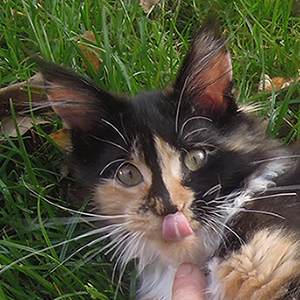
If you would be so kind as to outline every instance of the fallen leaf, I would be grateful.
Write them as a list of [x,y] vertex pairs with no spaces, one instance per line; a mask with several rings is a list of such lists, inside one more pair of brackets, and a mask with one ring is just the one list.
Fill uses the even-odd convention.
[[[96,39],[94,33],[91,31],[86,31],[82,36],[82,37],[79,42],[79,45],[83,54],[87,60],[90,65],[94,67],[95,71],[98,71],[100,67],[101,63],[100,56],[100,51],[97,47],[93,46],[90,42],[89,44],[88,41],[93,42],[91,43],[96,44]],[[89,70],[89,66],[84,62],[84,67],[88,70]]]
[[[281,77],[275,77],[271,79],[267,74],[262,74],[261,77],[258,88],[258,91],[259,93],[263,91],[263,86],[265,91],[269,91],[273,89],[273,87],[275,91],[282,89],[289,86],[293,83],[295,79],[289,79]],[[300,79],[299,77],[297,80],[298,82]]]
[[66,129],[67,128],[63,128],[59,130],[58,131],[51,134],[49,136],[56,144],[64,150],[68,152],[70,152],[72,149],[71,135],[70,130]]
[[[37,125],[40,124],[46,124],[51,122],[44,120],[40,118],[35,118],[34,121],[33,120],[30,116],[18,116],[16,117],[16,121],[21,136],[23,135],[29,130],[33,127],[33,122]],[[1,126],[0,134],[1,136],[4,132],[7,136],[12,137],[16,137],[18,136],[14,121],[12,117],[4,117],[1,121]]]
[[[0,116],[7,115],[10,113],[10,100],[11,98],[16,110],[19,111],[23,109],[29,109],[29,105],[30,101],[33,102],[39,102],[43,101],[47,99],[44,89],[44,84],[42,76],[39,72],[34,75],[27,81],[25,81],[8,86],[0,89]],[[28,88],[30,89],[31,94],[29,97]]]
[[156,5],[159,1],[160,0],[140,0],[140,5],[144,10],[147,14],[149,12],[152,7]]

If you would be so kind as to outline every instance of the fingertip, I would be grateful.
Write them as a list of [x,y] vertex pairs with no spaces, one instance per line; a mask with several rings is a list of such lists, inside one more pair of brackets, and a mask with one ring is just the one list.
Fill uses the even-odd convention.
[[187,276],[189,276],[194,270],[194,265],[193,265],[189,263],[183,263],[185,264],[181,264],[178,268],[175,276],[175,279],[181,278]]
[[172,300],[204,300],[205,298],[204,294],[206,283],[205,277],[203,273],[200,268],[192,264],[184,263],[178,267],[174,280],[172,291],[172,296],[173,294]]

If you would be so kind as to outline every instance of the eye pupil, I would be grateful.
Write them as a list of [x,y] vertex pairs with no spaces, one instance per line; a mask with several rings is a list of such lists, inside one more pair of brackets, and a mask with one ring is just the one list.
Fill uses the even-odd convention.
[[132,187],[130,186],[135,186],[142,182],[143,178],[141,173],[138,169],[137,167],[132,164],[128,163],[125,163],[120,166],[116,173],[116,176],[119,182],[126,186]]
[[201,168],[203,165],[205,161],[205,152],[202,150],[194,150],[187,153],[186,154],[184,159],[184,163],[187,168],[191,171],[195,171]]

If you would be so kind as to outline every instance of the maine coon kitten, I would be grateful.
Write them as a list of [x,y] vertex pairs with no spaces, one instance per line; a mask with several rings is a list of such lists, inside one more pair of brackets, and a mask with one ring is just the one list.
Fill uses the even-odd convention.
[[299,181],[298,156],[279,146],[278,142],[266,137],[264,122],[238,106],[232,92],[232,66],[225,42],[213,25],[205,25],[194,39],[172,88],[160,91],[142,92],[131,99],[106,92],[84,78],[56,65],[46,64],[42,70],[49,99],[54,109],[71,131],[73,148],[71,156],[73,166],[79,180],[91,190],[95,205],[109,221],[106,229],[112,240],[111,247],[115,247],[122,265],[134,258],[138,260],[140,286],[137,299],[171,300],[171,288],[176,269],[182,262],[191,262],[204,268],[208,277],[207,299],[300,299],[299,197],[297,193]]

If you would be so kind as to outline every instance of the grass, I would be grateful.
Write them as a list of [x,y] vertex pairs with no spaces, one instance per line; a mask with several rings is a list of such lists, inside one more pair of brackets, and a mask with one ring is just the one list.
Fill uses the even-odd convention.
[[[258,113],[269,120],[268,130],[269,134],[282,139],[285,144],[299,138],[299,84],[295,81],[291,86],[279,91],[256,93],[261,73],[265,73],[272,77],[296,78],[300,64],[299,48],[300,26],[300,16],[297,2],[289,1],[283,6],[281,0],[267,0],[207,1],[191,0],[162,1],[147,14],[140,8],[139,1],[108,1],[104,0],[88,1],[7,0],[0,3],[0,82],[2,87],[27,79],[38,70],[30,58],[35,53],[47,59],[69,67],[99,83],[101,87],[113,91],[125,92],[132,95],[143,89],[159,89],[173,81],[189,42],[212,6],[218,13],[222,30],[229,38],[229,46],[233,60],[234,79],[239,102],[260,104]],[[79,213],[71,213],[58,206],[72,208],[60,185],[65,179],[59,170],[63,159],[63,152],[55,145],[49,141],[48,134],[60,128],[62,123],[53,117],[50,125],[36,126],[24,136],[11,137],[5,136],[0,146],[0,227],[1,231],[0,248],[0,300],[71,299],[113,299],[118,281],[118,274],[112,281],[113,266],[107,256],[98,253],[99,244],[76,251],[96,238],[83,235],[92,228],[82,220]],[[102,63],[98,72],[90,65],[88,71],[83,64],[88,62],[84,56],[78,42],[87,30],[94,32],[97,41],[90,45],[100,53]],[[128,267],[117,295],[117,299],[133,299],[136,285],[134,267]],[[84,210],[85,204],[76,210]],[[63,242],[70,239],[75,239],[68,243]],[[44,201],[46,196],[51,202]]]

